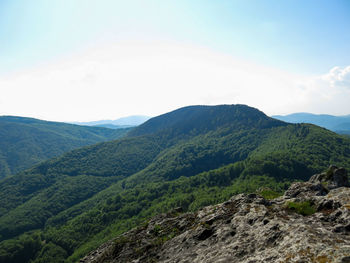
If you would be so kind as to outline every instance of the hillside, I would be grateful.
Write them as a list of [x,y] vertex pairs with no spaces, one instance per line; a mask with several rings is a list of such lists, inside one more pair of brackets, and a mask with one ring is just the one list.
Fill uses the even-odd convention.
[[349,134],[350,132],[350,115],[342,116],[336,116],[323,114],[317,115],[318,114],[304,113],[296,113],[292,114],[283,116],[279,115],[273,116],[272,117],[280,120],[292,123],[309,123],[317,125],[342,134]]
[[219,106],[196,106],[186,107],[151,119],[128,133],[127,137],[74,150],[58,158],[45,162],[17,175],[0,181],[0,233],[1,237],[0,250],[0,262],[28,262],[31,257],[34,262],[74,262],[104,242],[128,230],[155,215],[180,206],[185,211],[195,211],[204,206],[219,203],[238,193],[257,191],[260,187],[269,187],[272,195],[282,193],[294,180],[307,180],[312,175],[325,169],[332,163],[350,169],[350,140],[325,129],[310,124],[289,124],[270,118],[256,109],[243,105],[221,105]]
[[[82,259],[80,263],[125,262],[158,262],[162,263],[197,262],[205,263],[224,262],[239,262],[243,263],[254,262],[350,262],[350,247],[349,228],[350,212],[348,206],[350,190],[346,171],[332,166],[326,173],[313,176],[309,182],[293,184],[282,197],[270,200],[256,194],[242,194],[234,196],[223,203],[206,207],[193,213],[183,213],[181,208],[175,209],[166,214],[161,214],[146,222],[142,225],[106,243]],[[326,188],[325,183],[332,187]]]
[[60,155],[73,149],[100,142],[119,138],[125,134],[128,130],[124,129],[118,130],[114,130],[101,128],[87,127],[56,122],[51,122],[30,118],[10,116],[0,116],[0,178],[13,174],[28,168],[40,162]]

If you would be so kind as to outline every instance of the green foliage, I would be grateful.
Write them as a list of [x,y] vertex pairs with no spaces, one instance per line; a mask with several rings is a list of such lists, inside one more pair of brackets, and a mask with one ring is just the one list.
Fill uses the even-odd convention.
[[316,211],[315,207],[308,201],[303,201],[305,202],[288,202],[287,205],[287,209],[291,211],[293,211],[304,216],[306,216],[314,214]]
[[33,263],[49,263],[47,262],[54,263],[63,263],[68,256],[67,252],[65,250],[51,242],[47,243],[49,244],[44,244],[42,248],[38,253],[35,260],[30,262]]
[[34,233],[20,235],[20,236],[14,239],[4,241],[0,243],[0,263],[7,263],[11,262],[18,263],[27,262],[35,256],[37,252],[42,248],[42,242],[39,233],[34,232]]
[[257,193],[263,197],[268,200],[271,200],[276,198],[284,194],[281,192],[277,192],[268,188],[264,188],[262,189],[258,189]]
[[131,129],[120,129],[114,130],[105,128],[81,126],[63,123],[42,121],[35,119],[18,117],[4,116],[0,116],[0,179],[28,168],[40,162],[60,155],[73,149],[99,142],[120,138],[126,134]]
[[90,197],[97,192],[107,187],[113,181],[109,178],[102,178],[102,179],[91,176],[85,176],[69,177],[65,176],[51,186],[45,189],[20,206],[12,210],[0,218],[0,232],[4,240],[30,230],[43,227],[47,218],[62,210]]
[[[66,225],[56,228],[51,228],[47,233],[46,239],[55,241],[61,246],[73,251],[74,249],[74,254],[71,258],[71,263],[78,259],[88,251],[75,248],[79,240],[87,247],[90,242],[95,243],[99,238],[102,229],[110,231],[103,231],[103,237],[100,241],[107,240],[118,234],[123,232],[138,224],[144,220],[159,213],[168,211],[175,207],[182,207],[185,211],[188,210],[194,211],[203,206],[217,203],[226,200],[233,195],[242,192],[255,192],[257,188],[262,186],[271,187],[277,191],[285,188],[290,183],[286,182],[277,183],[274,178],[253,176],[245,179],[238,177],[240,172],[244,169],[244,163],[236,163],[218,169],[203,173],[190,177],[181,177],[176,180],[162,183],[148,183],[137,187],[133,189],[128,189],[112,198],[107,199],[104,204],[99,205],[92,211],[81,215],[73,219]],[[215,176],[228,177],[227,182],[224,186],[220,180],[216,181]],[[91,222],[91,229],[85,226]]]
[[286,123],[270,118],[263,113],[256,109],[245,105],[219,105],[217,106],[194,106],[184,107],[151,119],[136,129],[132,130],[129,134],[129,136],[138,136],[148,134],[154,134],[161,133],[171,141],[174,137],[204,134],[218,129],[218,127],[223,128],[233,125],[239,129],[248,127],[261,129],[279,126],[285,126]]
[[[299,125],[288,124],[271,119],[255,109],[239,106],[185,108],[153,119],[131,132],[128,137],[75,150],[55,159],[40,164],[22,173],[0,181],[0,239],[4,242],[19,242],[16,237],[26,231],[41,229],[44,242],[34,255],[34,262],[51,262],[55,258],[69,262],[76,262],[84,255],[104,242],[140,224],[154,215],[171,210],[176,207],[182,207],[184,211],[194,211],[204,206],[224,201],[238,193],[253,193],[263,188],[259,193],[268,198],[272,198],[283,192],[293,181],[308,179],[312,174],[322,171],[331,163],[350,169],[350,140],[344,137],[312,125]],[[170,230],[169,235],[159,238],[160,243],[174,235]]]

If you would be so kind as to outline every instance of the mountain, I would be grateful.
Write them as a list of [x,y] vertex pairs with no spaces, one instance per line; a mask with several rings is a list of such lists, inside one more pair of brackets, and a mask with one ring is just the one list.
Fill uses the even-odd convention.
[[98,125],[94,125],[91,127],[102,127],[112,129],[118,129],[131,128],[136,126],[134,125],[122,125],[106,124],[100,124]]
[[12,116],[0,116],[0,178],[13,174],[28,168],[40,162],[60,155],[73,149],[99,142],[116,139],[124,135],[128,130],[126,129],[114,130],[102,128],[86,127],[64,123],[44,121],[36,119]]
[[124,117],[114,120],[103,120],[87,122],[76,122],[73,124],[92,126],[104,127],[111,128],[115,128],[112,126],[123,127],[129,127],[136,126],[140,125],[150,119],[151,117],[146,116],[142,115],[134,115],[132,116]]
[[289,124],[269,117],[259,110],[243,105],[220,105],[218,106],[189,106],[151,119],[130,131],[126,137],[113,141],[101,143],[74,150],[59,157],[40,164],[30,169],[0,181],[0,262],[70,262],[75,262],[103,243],[140,224],[146,224],[148,219],[160,213],[179,207],[186,211],[196,211],[205,206],[225,201],[235,194],[246,192],[255,192],[262,187],[270,187],[272,195],[282,193],[294,180],[307,180],[314,174],[327,168],[330,163],[350,169],[350,139],[311,124]]
[[[106,243],[82,259],[79,263],[126,262],[157,262],[161,263],[194,262],[212,263],[217,262],[239,262],[243,263],[254,262],[350,262],[349,247],[350,242],[349,231],[350,213],[348,207],[350,191],[346,170],[332,167],[328,172],[314,176],[307,182],[293,184],[282,197],[269,200],[258,194],[242,194],[234,196],[223,203],[206,207],[195,213],[185,213],[179,208],[153,218],[144,224]],[[324,187],[333,184],[332,188]]]
[[343,116],[339,116],[325,115],[326,114],[319,115],[308,113],[296,113],[292,114],[283,116],[279,115],[271,116],[274,118],[284,121],[292,123],[311,123],[328,129],[336,132],[341,133],[349,134],[350,132],[350,115]]

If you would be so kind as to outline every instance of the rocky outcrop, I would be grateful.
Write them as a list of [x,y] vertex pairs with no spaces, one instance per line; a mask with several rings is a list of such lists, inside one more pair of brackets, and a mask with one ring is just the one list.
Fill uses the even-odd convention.
[[325,185],[329,190],[341,187],[350,187],[348,179],[347,172],[344,168],[339,168],[333,165],[331,165],[327,171],[327,172],[315,175],[310,178],[309,182],[314,184],[321,183]]
[[[240,194],[221,204],[206,207],[195,213],[181,213],[175,211],[157,216],[144,225],[134,229],[107,243],[81,260],[80,263],[117,262],[189,262],[241,262],[245,263],[272,262],[329,262],[350,263],[350,190],[346,171],[332,166],[327,173],[313,176],[308,182],[294,183],[283,196],[269,201],[256,194]],[[303,213],[302,209],[306,209],[309,213]]]

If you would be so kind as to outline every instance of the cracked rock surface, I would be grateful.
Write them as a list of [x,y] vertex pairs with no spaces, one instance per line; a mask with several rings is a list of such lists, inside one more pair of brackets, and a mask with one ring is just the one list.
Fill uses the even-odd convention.
[[[80,260],[81,263],[118,262],[162,262],[171,263],[180,262],[184,263],[201,262],[240,262],[244,263],[281,262],[317,262],[324,263],[329,262],[350,263],[350,190],[346,170],[332,166],[327,173],[315,175],[307,182],[293,184],[286,192],[284,196],[271,200],[267,200],[256,194],[240,194],[221,204],[206,207],[195,213],[180,213],[176,211],[156,216],[146,224],[127,232],[115,239],[110,241]],[[287,207],[290,202],[296,203],[307,202],[315,209],[313,214],[305,216]]]

